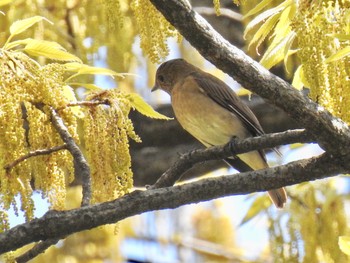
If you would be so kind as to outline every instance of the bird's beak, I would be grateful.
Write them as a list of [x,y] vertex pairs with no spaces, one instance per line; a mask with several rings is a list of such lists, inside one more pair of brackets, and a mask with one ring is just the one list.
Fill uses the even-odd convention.
[[151,92],[153,92],[159,89],[160,88],[157,84],[157,82],[151,90]]

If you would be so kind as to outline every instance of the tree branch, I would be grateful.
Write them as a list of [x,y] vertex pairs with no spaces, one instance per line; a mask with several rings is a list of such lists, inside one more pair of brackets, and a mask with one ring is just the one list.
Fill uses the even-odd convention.
[[74,166],[75,174],[79,174],[82,179],[82,188],[83,193],[82,206],[89,205],[91,197],[91,186],[90,169],[86,160],[78,146],[75,142],[72,136],[70,135],[68,130],[63,121],[57,113],[52,107],[49,107],[50,112],[51,116],[51,120],[53,125],[59,134],[61,138],[66,144],[67,148],[73,157]]
[[23,263],[27,262],[42,253],[48,248],[53,245],[57,243],[60,239],[59,239],[53,238],[55,239],[48,239],[37,244],[32,248],[28,251],[21,255],[15,259],[17,263]]
[[65,144],[62,145],[53,147],[48,149],[44,149],[32,151],[25,155],[17,159],[11,163],[4,166],[4,169],[8,172],[14,167],[21,162],[25,160],[35,156],[51,154],[51,153],[65,149],[67,149],[67,145]]
[[342,165],[344,161],[344,157],[325,154],[321,156],[289,163],[289,164],[261,170],[200,180],[199,181],[178,186],[142,191],[135,191],[111,202],[107,202],[91,206],[87,206],[72,210],[49,212],[42,217],[17,226],[5,232],[0,234],[0,254],[16,249],[32,242],[43,240],[60,238],[76,232],[89,229],[106,224],[114,223],[131,216],[154,210],[174,208],[187,204],[196,203],[221,197],[232,195],[239,195],[279,188],[285,186],[328,177],[347,171]]
[[250,90],[267,99],[285,111],[304,127],[314,134],[320,145],[327,151],[336,154],[348,154],[350,143],[350,131],[348,126],[344,122],[339,119],[334,117],[322,107],[305,97],[288,83],[274,75],[258,63],[246,55],[239,49],[232,45],[211,27],[206,20],[197,13],[192,10],[187,1],[181,0],[150,0],[152,3],[164,16],[206,59],[228,74],[245,87]]
[[[90,202],[91,196],[91,186],[90,169],[84,156],[72,137],[60,116],[56,112],[53,107],[48,107],[51,115],[51,120],[53,125],[59,134],[61,138],[65,144],[61,146],[54,147],[46,150],[38,150],[23,157],[15,161],[17,163],[32,156],[46,154],[59,150],[63,148],[68,150],[73,156],[75,178],[79,176],[82,180],[83,196],[81,206],[88,206]],[[52,245],[57,243],[60,238],[54,237],[56,238],[43,239],[43,241],[37,244],[32,248],[20,256],[15,260],[18,262],[26,262],[31,259],[44,252],[48,248]],[[42,105],[40,105],[41,110],[42,109]]]
[[182,155],[180,157],[157,181],[154,185],[147,188],[149,189],[153,189],[172,186],[180,179],[184,172],[192,168],[195,164],[211,160],[220,160],[232,156],[256,150],[271,148],[281,145],[295,143],[308,143],[313,142],[312,137],[305,130],[299,129],[300,130],[295,130],[272,134],[268,134],[258,137],[254,137],[241,140],[234,140],[227,144],[222,146],[215,146],[205,149],[198,149]]

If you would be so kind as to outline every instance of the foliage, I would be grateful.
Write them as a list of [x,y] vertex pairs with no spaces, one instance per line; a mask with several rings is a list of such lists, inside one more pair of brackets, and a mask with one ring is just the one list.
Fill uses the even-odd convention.
[[140,46],[143,51],[144,52],[149,55],[150,59],[154,62],[159,62],[161,58],[164,58],[169,52],[166,42],[167,39],[172,36],[176,36],[176,32],[166,19],[157,11],[150,1],[146,0],[133,0],[130,5],[135,14],[136,23],[139,30],[140,38]]
[[199,240],[210,241],[206,244],[209,245],[210,243],[215,244],[216,248],[222,248],[218,249],[219,253],[215,253],[215,248],[211,248],[213,250],[212,254],[208,251],[199,251],[203,258],[201,261],[204,262],[232,262],[227,255],[234,255],[237,257],[241,256],[242,252],[237,249],[234,240],[234,235],[235,231],[230,220],[232,220],[225,213],[219,212],[222,210],[220,201],[216,199],[212,204],[209,209],[200,208],[193,213],[192,217],[193,225],[195,232],[195,237]]
[[[23,40],[10,41],[16,36],[45,18],[37,16],[15,22],[10,28],[11,34],[1,50],[0,63],[0,98],[2,103],[0,109],[0,166],[5,168],[0,169],[0,206],[7,211],[12,204],[17,211],[16,195],[21,196],[21,210],[25,211],[27,221],[33,218],[34,205],[31,196],[34,189],[46,196],[54,209],[65,209],[64,203],[67,185],[72,182],[74,172],[72,156],[67,150],[55,151],[48,155],[41,155],[29,158],[22,158],[27,155],[38,150],[47,149],[64,144],[59,135],[51,123],[49,107],[53,107],[62,119],[69,132],[76,142],[80,141],[78,133],[78,120],[82,121],[84,125],[84,135],[85,149],[92,172],[93,202],[100,202],[110,200],[127,193],[132,186],[132,177],[128,138],[140,141],[139,137],[134,133],[132,124],[128,116],[132,108],[139,109],[146,116],[167,119],[162,115],[157,113],[138,96],[124,93],[119,90],[101,91],[99,87],[93,86],[94,91],[87,96],[85,104],[78,102],[72,89],[69,85],[71,79],[83,74],[98,74],[122,76],[114,71],[82,64],[78,58],[68,52],[57,43],[27,38]],[[63,61],[76,61],[63,64],[51,63],[42,66],[34,60],[23,53],[24,51],[30,54]],[[5,212],[1,212],[2,229],[9,227]],[[23,51],[12,49],[24,45]]]
[[269,43],[260,63],[269,69],[283,60],[285,66],[289,71],[288,58],[292,55],[297,53],[300,60],[300,65],[294,76],[293,85],[298,88],[305,86],[310,89],[311,98],[345,121],[350,122],[348,111],[350,89],[349,74],[349,41],[349,10],[350,2],[337,0],[316,2],[287,0],[283,1],[264,0],[248,11],[245,17],[258,15],[248,23],[245,32],[246,37],[260,24],[259,28],[253,35],[249,45],[256,45],[256,49],[262,44],[265,39],[269,38]]
[[[250,38],[249,47],[255,46],[256,50],[264,43],[267,47],[259,63],[269,69],[282,61],[287,71],[294,73],[293,86],[299,89],[304,86],[310,89],[310,97],[336,115],[349,123],[350,117],[348,109],[350,92],[348,47],[349,43],[349,1],[295,1],[287,0],[283,1],[263,0],[246,3],[243,9],[246,13],[245,18],[251,19],[245,30],[245,37]],[[338,195],[331,180],[317,185],[319,190],[312,185],[304,184],[290,188],[292,199],[288,214],[285,210],[279,217],[270,214],[270,239],[275,259],[281,259],[277,262],[346,262],[347,258],[340,252],[337,242],[339,236],[348,233],[343,202],[342,198]],[[256,215],[264,212],[264,205],[256,206],[260,201],[259,196],[249,210],[243,222],[251,219]],[[292,54],[297,54],[299,62],[290,59]],[[297,67],[295,71],[290,70]]]

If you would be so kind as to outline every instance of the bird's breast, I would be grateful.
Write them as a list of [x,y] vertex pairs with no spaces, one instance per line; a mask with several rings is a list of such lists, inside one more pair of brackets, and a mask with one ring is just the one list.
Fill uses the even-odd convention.
[[183,127],[186,130],[207,146],[212,145],[221,145],[227,143],[232,137],[245,138],[249,136],[249,133],[237,116],[233,113],[222,107],[205,94],[200,88],[194,80],[187,80],[185,84],[175,86],[172,92],[172,104],[176,118]]

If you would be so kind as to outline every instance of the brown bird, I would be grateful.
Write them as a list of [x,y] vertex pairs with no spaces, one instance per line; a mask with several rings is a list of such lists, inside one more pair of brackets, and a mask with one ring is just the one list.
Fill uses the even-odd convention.
[[[163,63],[159,67],[157,71],[155,85],[152,90],[162,89],[170,95],[172,105],[175,115],[181,126],[207,147],[215,145],[222,145],[227,143],[234,138],[243,139],[248,137],[264,135],[261,125],[249,107],[241,101],[232,89],[222,81],[212,75],[201,70],[183,59],[174,59]],[[254,151],[238,155],[235,157],[224,160],[241,172],[262,169],[268,167],[265,155],[263,151]],[[287,196],[284,188],[268,191],[270,198],[277,208],[282,208],[286,202]]]

